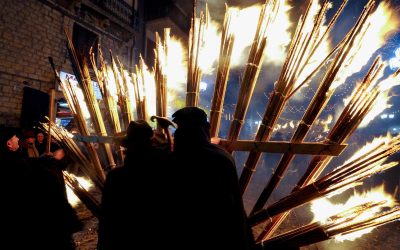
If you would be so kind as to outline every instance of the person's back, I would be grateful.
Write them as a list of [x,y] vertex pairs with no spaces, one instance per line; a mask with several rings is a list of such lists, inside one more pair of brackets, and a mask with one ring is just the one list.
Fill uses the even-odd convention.
[[123,249],[150,249],[154,247],[146,245],[152,243],[152,238],[160,225],[160,217],[165,216],[160,209],[160,197],[162,177],[162,165],[164,162],[164,153],[151,145],[151,140],[152,130],[148,125],[138,121],[139,122],[131,122],[128,132],[134,130],[134,134],[137,132],[145,138],[132,138],[128,141],[134,140],[136,145],[133,148],[127,144],[128,148],[123,167],[118,167],[110,171],[107,176],[102,196],[101,213],[99,224],[99,229],[98,250],[110,249],[114,250]]
[[252,248],[254,241],[250,228],[246,225],[246,217],[239,189],[238,180],[234,161],[230,154],[220,147],[210,143],[209,128],[206,115],[201,109],[190,107],[177,111],[173,116],[178,128],[175,132],[175,147],[172,160],[171,171],[171,183],[174,187],[170,192],[174,199],[174,209],[172,209],[172,221],[181,231],[171,236],[170,243],[176,249],[248,249]]

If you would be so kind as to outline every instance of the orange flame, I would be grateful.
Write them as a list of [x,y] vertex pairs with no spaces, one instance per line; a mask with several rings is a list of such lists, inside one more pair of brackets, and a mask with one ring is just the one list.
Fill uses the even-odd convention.
[[[350,197],[344,204],[337,204],[331,203],[328,199],[324,198],[313,201],[311,205],[311,210],[314,215],[314,221],[318,221],[325,225],[330,222],[328,219],[333,216],[341,213],[355,207],[373,202],[381,204],[368,209],[359,209],[350,214],[344,213],[344,216],[338,218],[338,222],[342,222],[338,227],[343,227],[372,217],[380,213],[383,208],[393,207],[396,205],[394,197],[384,191],[384,186],[382,185],[369,190],[371,191],[359,193],[355,191],[352,197]],[[336,241],[353,240],[373,230],[373,228],[367,228],[369,229],[360,230],[348,234],[335,236]]]

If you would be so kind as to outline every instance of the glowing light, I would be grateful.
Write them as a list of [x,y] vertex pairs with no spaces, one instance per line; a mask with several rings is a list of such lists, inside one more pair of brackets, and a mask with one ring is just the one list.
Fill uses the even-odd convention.
[[394,9],[387,2],[381,2],[374,13],[368,18],[368,25],[365,25],[363,30],[357,36],[355,45],[352,47],[348,61],[339,73],[337,78],[332,86],[334,88],[343,83],[345,79],[355,73],[360,71],[364,65],[368,62],[371,56],[384,44],[388,37],[398,30],[399,26],[399,22],[396,17]]
[[199,87],[201,91],[203,91],[207,90],[207,88],[208,84],[205,82],[201,81],[200,83],[200,87]]
[[[67,194],[67,198],[70,204],[74,207],[75,207],[80,204],[80,199],[76,196],[72,189],[67,185],[66,186]],[[84,177],[81,177],[75,176],[72,174],[69,175],[73,175],[82,187],[88,191],[93,187],[93,183],[88,179]]]
[[[382,136],[374,138],[372,141],[366,144],[360,149],[354,153],[352,157],[345,162],[345,164],[350,162],[363,155],[371,150],[375,148],[379,145],[383,143],[386,144],[388,144],[392,138],[390,134],[389,133],[385,136]],[[380,164],[381,163],[387,158],[380,160]]]
[[394,70],[400,67],[400,48],[397,48],[395,51],[395,57],[391,58],[389,61],[389,65],[392,70]]
[[[231,63],[232,67],[242,66],[242,64],[246,59],[244,51],[246,51],[252,43],[254,38],[261,9],[261,5],[257,4],[246,8],[241,9],[233,7],[229,8],[232,14],[231,28],[235,38],[235,42],[232,53],[232,58]],[[291,8],[288,3],[288,1],[282,1],[283,3],[280,7],[274,22],[269,25],[267,37],[267,45],[265,50],[266,62],[278,63],[282,63],[286,55],[285,51],[287,46],[290,42],[290,34],[289,30],[291,26],[289,15],[289,11]]]
[[[381,212],[383,208],[394,207],[396,203],[394,198],[392,195],[385,193],[383,184],[381,186],[373,188],[372,190],[362,193],[354,192],[353,196],[348,199],[344,204],[337,204],[331,203],[328,199],[324,198],[313,201],[311,205],[311,210],[314,215],[314,221],[318,221],[325,225],[331,221],[327,219],[335,215],[337,216],[336,221],[341,223],[335,228],[343,227],[371,218]],[[336,241],[353,240],[373,230],[373,227],[367,229],[361,230],[348,234],[335,236]],[[356,210],[353,208],[370,203],[379,204],[379,205],[366,209],[360,208]],[[347,213],[344,211],[352,211]],[[341,214],[341,217],[336,215]]]

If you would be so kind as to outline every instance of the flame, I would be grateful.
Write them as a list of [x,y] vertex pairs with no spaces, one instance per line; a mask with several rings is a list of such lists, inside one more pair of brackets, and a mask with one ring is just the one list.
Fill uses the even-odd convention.
[[[230,7],[229,10],[232,14],[231,31],[235,37],[235,42],[232,53],[232,58],[231,63],[232,67],[236,67],[243,64],[241,63],[246,60],[243,56],[243,52],[252,44],[256,30],[261,8],[261,4],[257,4],[241,9],[237,7]],[[287,1],[282,1],[283,3],[279,9],[274,22],[270,24],[267,36],[267,45],[265,51],[267,62],[282,63],[286,55],[285,51],[287,46],[290,42],[290,34],[289,30],[291,26],[289,11],[291,8]]]
[[399,26],[399,22],[396,17],[394,10],[387,2],[381,2],[374,13],[370,15],[364,29],[357,35],[356,42],[349,54],[349,59],[346,64],[339,73],[337,78],[330,88],[335,88],[342,84],[347,77],[361,70],[369,60],[372,55],[384,44],[388,37],[398,30]]
[[199,54],[199,65],[202,70],[203,74],[211,74],[214,70],[214,65],[218,58],[220,47],[221,34],[220,29],[220,24],[212,20],[209,16],[206,25],[204,32],[204,43],[202,44],[201,51]]
[[391,141],[392,137],[389,132],[386,136],[375,137],[372,141],[366,144],[361,148],[354,153],[344,164],[346,164],[365,154],[375,148],[382,143],[387,144]]
[[266,62],[269,62],[277,64],[281,64],[285,60],[286,54],[286,49],[291,40],[291,35],[289,30],[292,24],[290,21],[289,12],[292,8],[287,1],[281,1],[284,3],[280,7],[276,16],[275,21],[271,25],[268,32],[267,37],[267,45],[265,51],[266,58]]
[[[384,191],[384,185],[381,185],[370,190],[370,191],[359,193],[355,191],[352,197],[351,197],[343,204],[333,204],[328,199],[324,198],[319,199],[311,203],[311,210],[314,215],[314,221],[318,221],[324,224],[330,223],[331,221],[330,217],[336,216],[337,222],[344,222],[335,227],[342,227],[368,219],[380,213],[384,207],[393,207],[396,205],[394,197]],[[347,234],[335,236],[335,240],[340,241],[349,240],[353,240],[373,230],[373,227]],[[369,203],[379,203],[379,205],[366,209],[358,209],[355,211],[349,209]],[[344,211],[351,211],[351,213],[347,213]],[[341,216],[337,216],[338,214],[342,214]]]
[[323,127],[323,132],[328,132],[329,130],[329,124],[331,124],[333,120],[333,115],[329,114],[326,120],[321,120],[320,123]]
[[156,115],[156,105],[154,105],[156,102],[156,92],[155,88],[156,84],[155,82],[154,73],[149,70],[147,66],[147,65],[144,64],[143,75],[144,73],[144,81],[142,84],[144,91],[144,96],[146,96],[146,103],[147,111],[150,118],[152,115]]
[[106,83],[106,87],[108,90],[110,94],[114,99],[115,101],[118,99],[117,92],[117,85],[112,68],[109,66],[107,66],[107,75],[106,79],[107,79]]
[[[67,185],[66,184],[67,198],[70,204],[74,207],[75,207],[80,203],[80,199],[76,196],[72,189]],[[84,177],[79,177],[74,175],[70,173],[70,175],[74,176],[82,187],[88,191],[93,187],[93,183],[88,179]]]
[[[298,78],[293,88],[295,88],[305,80],[314,70],[325,58],[329,53],[331,49],[331,41],[326,36],[321,42],[321,43],[316,49],[312,56]],[[314,22],[321,8],[321,7],[317,0],[313,0],[310,9],[310,13],[309,17],[304,22],[304,26],[303,37],[309,34],[312,30],[314,26]],[[321,39],[327,28],[327,25],[322,25],[316,37],[317,42]],[[306,52],[306,55],[310,55],[312,51],[309,48]],[[322,23],[325,23],[326,17],[324,17]],[[307,60],[308,56],[305,56],[303,60]],[[307,87],[306,83],[302,88]],[[331,4],[328,8],[332,8]],[[301,98],[299,95],[297,98]],[[304,61],[301,65],[305,63]]]
[[130,102],[131,110],[135,110],[136,108],[136,103],[134,100],[135,94],[133,82],[132,78],[130,75],[129,71],[125,70],[124,71],[124,75],[127,82],[126,97],[127,98],[129,98]]
[[176,38],[172,36],[169,42],[168,46],[167,70],[166,68],[167,76],[168,106],[167,114],[170,115],[172,111],[181,108],[176,100],[183,99],[179,97],[186,91],[187,71],[187,52],[183,45],[181,41]]
[[377,116],[381,113],[386,109],[392,107],[392,105],[387,103],[390,99],[389,95],[389,91],[382,92],[384,93],[379,94],[376,100],[376,103],[373,107],[369,113],[368,111],[368,113],[360,124],[359,127],[360,128],[366,127],[369,123],[371,121]]
[[75,88],[76,96],[79,101],[80,104],[81,102],[81,105],[80,105],[84,118],[87,120],[91,119],[90,113],[87,106],[82,89],[76,86],[72,86]]
[[392,87],[400,85],[400,81],[398,77],[393,75],[383,80],[379,83],[379,88],[381,92],[376,99],[375,103],[372,108],[368,113],[359,126],[360,128],[366,127],[369,123],[371,121],[377,116],[384,111],[384,110],[392,107],[392,105],[388,103],[391,98],[392,97],[388,95]]

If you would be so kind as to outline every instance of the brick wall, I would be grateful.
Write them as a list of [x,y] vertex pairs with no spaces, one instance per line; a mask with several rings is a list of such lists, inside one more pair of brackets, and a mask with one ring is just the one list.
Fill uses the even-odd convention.
[[[18,127],[20,117],[22,102],[23,87],[26,86],[38,89],[47,93],[50,88],[54,87],[54,77],[48,60],[48,56],[53,57],[56,68],[72,73],[70,63],[66,51],[66,41],[64,33],[64,26],[71,30],[74,20],[60,12],[50,7],[38,0],[2,0],[0,3],[0,125],[14,126]],[[98,34],[101,42],[103,41],[103,50],[107,52],[110,47],[119,58],[128,67],[129,49],[129,43],[117,42],[103,34]],[[56,93],[60,97],[61,93]]]

